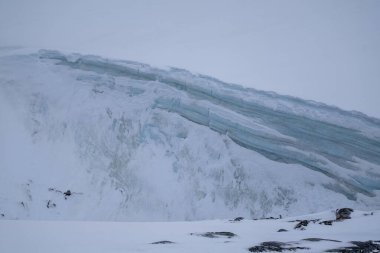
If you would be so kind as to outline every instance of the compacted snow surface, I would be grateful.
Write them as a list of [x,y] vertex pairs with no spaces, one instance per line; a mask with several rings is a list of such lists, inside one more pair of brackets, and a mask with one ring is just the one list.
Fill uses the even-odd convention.
[[[69,252],[73,253],[80,252],[105,252],[109,253],[118,252],[205,252],[249,252],[249,248],[260,245],[261,243],[271,241],[287,243],[287,247],[299,247],[308,249],[296,250],[294,252],[323,252],[328,249],[334,249],[352,246],[351,241],[375,241],[380,239],[380,212],[363,212],[355,210],[352,214],[352,219],[334,222],[331,226],[319,224],[320,221],[335,219],[334,211],[327,211],[322,213],[293,218],[270,220],[244,220],[236,222],[224,220],[182,222],[74,222],[42,221],[0,221],[0,252],[16,253],[20,252]],[[306,220],[315,220],[302,230],[294,228],[296,224],[295,220]],[[231,232],[224,235],[207,237],[201,236],[208,232]],[[286,229],[288,232],[276,232],[281,229]],[[379,252],[377,251],[363,251],[367,252]]]

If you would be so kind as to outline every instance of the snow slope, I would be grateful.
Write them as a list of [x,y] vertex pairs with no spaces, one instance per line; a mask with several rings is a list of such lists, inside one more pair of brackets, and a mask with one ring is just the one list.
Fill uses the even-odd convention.
[[[244,220],[240,222],[231,222],[227,220],[200,221],[188,222],[91,222],[27,221],[0,221],[0,251],[13,253],[22,252],[89,252],[93,253],[100,252],[218,252],[247,252],[250,247],[256,246],[263,242],[272,241],[287,243],[293,247],[307,247],[307,250],[298,250],[289,252],[326,252],[324,250],[352,246],[351,241],[358,241],[379,240],[380,230],[380,216],[378,211],[371,214],[354,210],[353,219],[335,223],[331,226],[314,223],[307,226],[305,230],[294,229],[296,222],[290,222],[296,219],[334,219],[334,212],[327,211],[322,213],[310,215],[306,217],[299,217],[277,220]],[[231,238],[222,236],[214,238],[208,238],[199,235],[208,232],[230,232],[237,235]],[[159,241],[169,241],[174,243],[164,244],[151,244]],[[276,232],[280,229],[286,229],[288,232]],[[316,239],[325,239],[318,241]]]
[[[364,210],[380,208],[380,120],[355,112],[347,112],[331,106],[228,84],[207,76],[195,75],[181,69],[159,69],[135,62],[105,59],[100,57],[41,50],[37,53],[5,54],[0,58],[0,156],[0,212],[5,219],[129,220],[187,220],[224,218],[238,216],[253,217],[295,215],[348,206]],[[65,190],[71,190],[72,195],[64,197]]]

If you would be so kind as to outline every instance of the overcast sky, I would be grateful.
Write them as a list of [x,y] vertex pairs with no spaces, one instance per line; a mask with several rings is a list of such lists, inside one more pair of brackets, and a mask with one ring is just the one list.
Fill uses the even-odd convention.
[[185,1],[166,0],[162,1],[146,0],[132,1],[110,0],[105,1],[87,0],[58,1],[50,0],[0,0],[0,46],[22,46],[39,48],[58,49],[73,52],[88,53],[122,59],[134,60],[157,66],[173,66],[216,77],[222,80],[262,90],[267,90],[314,100],[338,106],[344,109],[361,111],[369,115],[380,118],[380,13],[380,0],[340,0],[290,1],[280,0],[250,1],[246,0],[216,1],[197,0]]

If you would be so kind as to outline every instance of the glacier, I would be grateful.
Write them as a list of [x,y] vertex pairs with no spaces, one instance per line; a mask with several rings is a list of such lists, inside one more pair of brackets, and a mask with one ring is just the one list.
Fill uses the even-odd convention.
[[[26,219],[115,220],[132,221],[153,220],[190,220],[224,218],[239,216],[255,218],[267,216],[296,215],[347,206],[364,210],[380,209],[380,120],[357,112],[351,112],[320,103],[239,86],[177,68],[160,69],[132,61],[106,59],[98,56],[63,53],[51,50],[41,50],[33,53],[3,55],[0,59],[0,161],[0,213],[9,219]],[[75,193],[67,199],[61,193],[69,189]],[[54,208],[48,208],[48,203],[55,203]]]

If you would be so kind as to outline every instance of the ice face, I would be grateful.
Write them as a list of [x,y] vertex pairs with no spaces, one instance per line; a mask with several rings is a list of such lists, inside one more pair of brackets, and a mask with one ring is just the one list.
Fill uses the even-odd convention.
[[[7,98],[4,102],[20,109],[13,111],[21,118],[31,140],[32,149],[47,145],[57,148],[68,142],[64,150],[74,157],[73,168],[56,166],[63,180],[55,180],[61,185],[72,184],[88,194],[73,196],[82,200],[75,204],[78,212],[62,212],[48,215],[64,218],[82,217],[83,211],[95,206],[99,210],[91,219],[168,220],[214,218],[244,215],[254,217],[278,214],[296,214],[330,208],[340,204],[374,208],[378,205],[380,185],[380,121],[356,112],[347,112],[331,106],[228,84],[206,76],[196,75],[180,69],[159,70],[136,62],[110,60],[95,56],[67,55],[54,51],[43,51],[32,55],[1,58],[1,91]],[[42,161],[50,151],[44,149],[35,157],[29,158],[44,174],[48,169]],[[35,177],[34,181],[40,181],[37,193],[48,198],[42,187],[48,188],[51,179]],[[66,175],[79,173],[82,180],[73,181]],[[15,199],[2,203],[11,210]],[[49,164],[57,165],[59,159],[51,158]],[[35,218],[37,211],[28,210],[28,214]],[[8,194],[10,190],[3,188],[1,194]],[[33,202],[28,205],[35,207],[37,203]],[[18,134],[9,130],[10,134]]]

